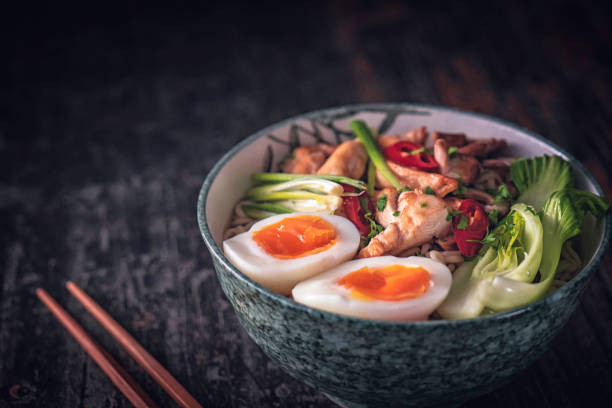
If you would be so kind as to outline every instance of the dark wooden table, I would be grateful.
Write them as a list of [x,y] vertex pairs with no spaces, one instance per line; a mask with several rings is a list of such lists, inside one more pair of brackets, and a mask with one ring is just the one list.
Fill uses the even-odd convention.
[[[286,2],[275,5],[232,4],[165,8],[159,5],[108,4],[89,9],[79,5],[30,5],[2,13],[0,101],[0,407],[124,407],[130,404],[34,296],[35,287],[45,287],[116,357],[161,406],[174,406],[172,401],[66,292],[62,283],[69,278],[85,289],[177,377],[205,407],[229,406],[333,407],[325,396],[285,375],[248,337],[238,323],[217,282],[195,220],[196,195],[203,178],[222,153],[255,130],[300,112],[352,102],[408,101],[447,105],[501,117],[537,132],[568,149],[584,163],[612,199],[612,38],[610,9],[591,5],[517,3],[510,1],[468,8],[462,1],[454,5],[332,1],[324,4]],[[612,257],[609,251],[575,315],[542,359],[502,389],[467,403],[466,407],[539,407],[610,406],[612,399]]]

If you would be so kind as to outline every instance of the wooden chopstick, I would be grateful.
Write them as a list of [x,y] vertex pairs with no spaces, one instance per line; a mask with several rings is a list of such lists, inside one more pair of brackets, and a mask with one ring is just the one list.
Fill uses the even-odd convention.
[[47,307],[93,359],[134,406],[138,408],[157,408],[156,404],[125,370],[91,337],[85,331],[45,290],[40,288],[36,290],[37,296]]
[[76,285],[72,282],[68,281],[65,286],[77,299],[105,328],[126,350],[169,394],[181,407],[190,408],[203,408],[176,379],[152,356],[124,329],[90,297]]

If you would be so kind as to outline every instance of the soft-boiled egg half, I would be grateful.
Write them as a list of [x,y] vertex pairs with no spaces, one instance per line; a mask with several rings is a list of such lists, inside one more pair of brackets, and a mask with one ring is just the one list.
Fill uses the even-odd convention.
[[425,320],[442,302],[448,294],[452,280],[451,272],[446,265],[428,258],[414,256],[405,258],[384,256],[380,257],[360,259],[344,263],[324,273],[299,283],[292,291],[294,300],[305,305],[331,312],[364,318],[398,321]]
[[288,295],[297,283],[328,270],[354,257],[360,242],[360,235],[353,223],[346,218],[324,213],[292,213],[272,216],[254,223],[249,230],[224,241],[223,247],[226,257],[241,271],[265,287],[283,295]]

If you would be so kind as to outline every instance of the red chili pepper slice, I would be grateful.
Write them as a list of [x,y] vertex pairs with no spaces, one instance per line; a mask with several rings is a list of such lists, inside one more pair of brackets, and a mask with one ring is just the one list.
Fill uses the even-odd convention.
[[414,167],[425,170],[432,170],[440,167],[434,157],[424,151],[424,146],[414,143],[406,141],[400,141],[385,148],[383,152],[386,158],[400,165]]
[[[365,189],[364,191],[360,192],[358,196],[347,196],[343,197],[343,209],[346,216],[357,228],[362,235],[368,235],[370,232],[370,223],[365,218],[365,211],[362,206],[360,200],[361,197],[365,197],[367,200],[370,213],[374,214],[375,210],[374,204],[371,201]],[[344,191],[347,192],[354,192],[355,188],[348,185],[343,185]]]
[[[473,199],[464,199],[459,208],[462,213],[454,217],[453,222],[453,229],[455,240],[460,251],[464,256],[471,257],[476,255],[480,250],[482,245],[479,241],[485,237],[489,223],[488,217],[482,205]],[[463,221],[464,225],[460,225],[463,217],[467,217],[467,224]],[[466,228],[459,229],[459,226]]]

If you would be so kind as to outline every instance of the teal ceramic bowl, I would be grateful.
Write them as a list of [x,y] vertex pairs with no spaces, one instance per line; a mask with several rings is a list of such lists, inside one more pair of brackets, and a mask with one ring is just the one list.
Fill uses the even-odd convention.
[[267,127],[244,140],[223,156],[206,177],[199,195],[197,214],[202,236],[211,254],[219,281],[241,324],[253,340],[289,374],[328,395],[339,404],[352,407],[427,406],[454,405],[497,388],[531,364],[543,353],[574,311],[587,284],[595,272],[609,240],[611,224],[610,214],[602,221],[586,219],[579,245],[584,267],[576,277],[555,293],[539,301],[514,311],[472,319],[456,321],[393,322],[359,319],[312,309],[265,289],[235,268],[225,257],[221,248],[222,236],[234,206],[250,183],[249,176],[253,172],[276,170],[277,163],[295,146],[325,141],[335,144],[351,137],[348,123],[355,118],[360,118],[383,133],[397,133],[425,125],[432,130],[465,133],[474,138],[505,138],[509,144],[508,155],[527,156],[558,154],[571,162],[580,188],[602,195],[602,190],[587,170],[568,153],[539,136],[509,123],[481,115],[448,108],[410,104],[371,104],[326,109],[298,116]]

